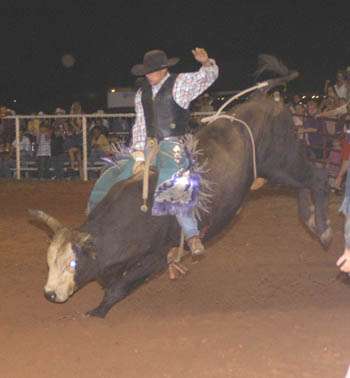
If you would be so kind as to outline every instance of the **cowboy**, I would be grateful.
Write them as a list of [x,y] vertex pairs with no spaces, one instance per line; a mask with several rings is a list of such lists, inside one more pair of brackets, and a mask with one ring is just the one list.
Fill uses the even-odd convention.
[[[136,120],[132,130],[132,155],[135,161],[132,173],[136,173],[143,167],[145,159],[145,152],[147,148],[147,138],[152,138],[169,149],[167,156],[173,152],[173,162],[178,163],[183,159],[184,145],[180,138],[185,135],[188,128],[189,112],[189,104],[207,89],[218,78],[218,67],[213,59],[209,58],[205,48],[195,48],[192,53],[196,61],[200,63],[201,67],[198,71],[189,73],[171,74],[168,69],[178,63],[178,58],[168,58],[165,52],[160,50],[153,50],[146,53],[143,59],[143,64],[138,64],[132,67],[131,73],[136,76],[144,76],[146,80],[136,94],[135,101]],[[167,212],[175,215],[181,227],[192,255],[200,255],[204,253],[204,247],[200,239],[197,221],[192,210]],[[157,198],[164,197],[160,184],[156,191],[152,213],[156,215],[165,215],[164,206],[160,212],[161,203],[157,210]],[[162,167],[159,172],[159,176],[162,176]]]

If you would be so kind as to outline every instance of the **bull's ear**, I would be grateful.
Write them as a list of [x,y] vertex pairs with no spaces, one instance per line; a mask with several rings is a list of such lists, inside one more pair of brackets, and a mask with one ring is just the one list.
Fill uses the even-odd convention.
[[53,232],[54,233],[56,233],[64,227],[60,222],[51,216],[40,210],[36,210],[30,209],[28,211],[31,216],[47,225]]

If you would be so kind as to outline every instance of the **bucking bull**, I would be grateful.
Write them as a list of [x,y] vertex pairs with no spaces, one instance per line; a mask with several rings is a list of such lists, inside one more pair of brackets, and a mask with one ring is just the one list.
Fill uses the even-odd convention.
[[[89,315],[104,317],[114,304],[124,298],[134,289],[152,275],[165,270],[168,265],[167,252],[177,245],[180,237],[180,229],[174,216],[157,217],[140,211],[142,204],[142,174],[115,184],[104,198],[89,214],[84,224],[75,229],[70,229],[40,210],[32,210],[31,214],[45,223],[53,231],[53,237],[47,253],[49,272],[44,291],[45,297],[52,302],[65,302],[77,290],[93,280],[98,281],[105,291],[103,299],[98,307],[88,312]],[[318,237],[324,248],[329,245],[332,235],[327,213],[328,197],[326,172],[308,161],[303,148],[295,138],[291,113],[269,98],[265,91],[256,91],[249,100],[232,109],[231,113],[250,126],[256,146],[256,164],[258,175],[273,184],[281,184],[297,189],[300,219],[313,234]],[[248,132],[241,123],[225,118],[220,118],[202,128],[195,134],[200,152],[199,160],[206,163],[207,170],[202,174],[206,180],[212,183],[211,200],[208,213],[201,213],[200,229],[205,230],[204,241],[212,238],[226,226],[240,208],[253,182],[253,152]],[[288,81],[298,75],[282,67],[268,67],[281,75],[270,81],[269,88]],[[155,172],[149,180],[150,194],[154,191],[157,179]]]

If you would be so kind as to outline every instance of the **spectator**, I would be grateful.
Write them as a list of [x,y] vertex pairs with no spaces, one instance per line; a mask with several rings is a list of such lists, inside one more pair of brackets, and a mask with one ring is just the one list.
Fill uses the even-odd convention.
[[214,111],[214,109],[212,105],[212,101],[213,102],[209,94],[207,93],[206,93],[202,95],[201,103],[201,107],[200,111],[205,112],[210,112]]
[[[40,124],[40,119],[36,118],[33,118],[29,120],[27,124],[27,131],[36,139],[39,134]],[[34,112],[30,115],[35,116]]]
[[296,113],[297,111],[297,106],[301,104],[302,105],[301,97],[298,95],[293,95],[292,100],[289,105],[289,109],[292,114]]
[[[3,136],[5,144],[10,148],[10,146],[15,137],[15,120],[13,119],[6,118],[2,120],[3,130]],[[9,109],[5,109],[5,116],[11,116],[15,115],[15,112]]]
[[53,169],[54,173],[53,179],[64,179],[64,163],[66,159],[66,155],[64,149],[64,145],[63,130],[58,127],[53,129],[51,140],[51,165]]
[[50,132],[48,128],[45,124],[40,124],[39,134],[37,140],[38,147],[37,152],[37,157],[39,168],[39,179],[48,179],[49,177],[50,160],[51,152],[51,143]]
[[0,137],[0,178],[9,178],[12,176],[11,173],[10,152],[10,148],[6,141],[3,137]]
[[[81,178],[83,177],[82,164],[82,118],[73,118],[70,122],[66,135],[65,148],[68,154],[70,162],[70,166],[72,171],[78,170]],[[71,107],[70,112],[73,115],[82,114],[83,112],[80,102],[74,102]]]
[[328,173],[329,180],[328,180],[330,187],[332,191],[338,189],[337,182],[336,180],[340,170],[342,159],[341,147],[340,143],[337,139],[333,139],[332,147],[329,153],[327,160],[326,168]]
[[111,151],[109,142],[107,138],[102,132],[101,128],[97,126],[95,126],[93,130],[93,134],[91,142],[91,150],[90,157],[92,161],[95,161],[106,155],[110,154]]
[[318,106],[316,102],[311,99],[307,104],[307,115],[304,122],[304,132],[307,133],[306,138],[306,142],[309,147],[309,155],[311,158],[322,159],[323,157],[323,146],[324,140],[323,135],[325,127],[325,123],[321,118],[317,118],[318,112]]
[[64,148],[68,155],[70,163],[70,167],[73,172],[77,169],[81,172],[81,147],[79,139],[79,135],[78,135],[76,130],[72,124],[68,124],[67,127],[65,134]]
[[300,103],[298,103],[293,107],[294,113],[292,117],[298,139],[303,140],[304,138],[304,126],[305,110],[304,106]]
[[[0,171],[1,169],[0,177],[9,178],[14,177],[12,172],[16,167],[16,149],[17,143],[15,139],[9,148],[5,149],[6,154],[3,154],[0,165],[1,165]],[[20,163],[22,167],[27,165],[28,161],[31,159],[31,142],[28,136],[24,135],[21,130],[19,135],[20,141],[19,145],[20,149]]]
[[347,90],[348,92],[347,86],[345,80],[345,75],[343,71],[338,71],[336,77],[336,84],[334,85],[334,89],[338,97],[341,98],[347,99],[348,97],[348,95]]
[[349,65],[346,69],[345,74],[346,81],[347,93],[347,99],[349,102],[350,98],[350,67]]
[[[61,133],[62,138],[67,127],[67,120],[64,118],[57,118],[53,120],[52,127],[54,130],[58,129],[62,132]],[[55,110],[55,114],[58,115],[65,115],[65,110],[63,109],[58,108]]]
[[[19,139],[20,141],[19,145],[20,147],[20,155],[21,161],[29,161],[32,156],[32,145],[29,137],[22,132],[24,131],[20,131]],[[16,139],[12,142],[11,149],[11,157],[15,158],[16,154],[16,148],[17,144]]]

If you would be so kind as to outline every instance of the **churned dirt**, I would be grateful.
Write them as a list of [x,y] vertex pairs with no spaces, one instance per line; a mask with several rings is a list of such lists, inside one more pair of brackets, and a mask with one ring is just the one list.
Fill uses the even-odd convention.
[[85,317],[83,313],[99,304],[103,291],[94,282],[78,292],[65,304],[52,304],[44,299],[43,290],[47,275],[46,254],[49,238],[43,231],[30,223],[26,212],[26,208],[41,208],[68,225],[77,225],[84,220],[84,210],[91,184],[75,183],[1,182],[0,189],[0,378],[111,377],[141,377],[150,378],[167,377],[236,377],[240,378],[301,377],[333,378],[345,376],[350,360],[350,286],[338,278],[335,262],[343,247],[343,218],[336,212],[342,197],[331,197],[330,212],[335,235],[333,244],[327,252],[308,234],[298,220],[296,202],[291,192],[266,187],[251,195],[242,212],[220,237],[209,244],[207,258],[195,265],[185,261],[191,272],[174,283],[164,274],[146,284],[112,309],[105,320]]

